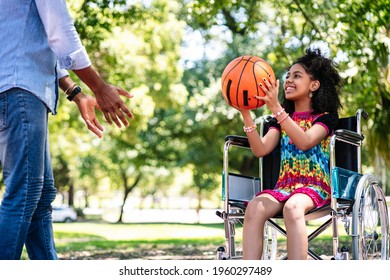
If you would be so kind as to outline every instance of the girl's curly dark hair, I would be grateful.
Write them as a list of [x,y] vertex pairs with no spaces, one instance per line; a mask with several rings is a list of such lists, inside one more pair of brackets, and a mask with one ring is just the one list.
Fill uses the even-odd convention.
[[[292,65],[299,64],[303,66],[307,73],[311,75],[313,80],[318,80],[320,83],[320,87],[313,94],[312,101],[313,113],[337,113],[341,106],[339,98],[339,94],[342,86],[342,79],[337,71],[333,62],[329,59],[321,55],[320,49],[316,49],[306,48],[306,54],[296,60]],[[288,113],[294,113],[294,101],[286,99],[284,94],[282,100],[282,105]],[[292,67],[290,66],[288,70]]]

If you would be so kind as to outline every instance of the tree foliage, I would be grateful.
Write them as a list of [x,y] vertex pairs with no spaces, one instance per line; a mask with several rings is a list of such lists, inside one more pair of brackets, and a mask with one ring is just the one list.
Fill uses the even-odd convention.
[[[364,127],[369,150],[365,152],[364,158],[366,166],[375,166],[376,174],[384,169],[370,155],[376,154],[384,163],[389,164],[390,79],[389,62],[390,37],[388,0],[371,1],[367,0],[312,1],[226,0],[213,1],[203,0],[156,0],[150,1],[96,0],[72,1],[68,3],[77,28],[95,66],[107,81],[129,90],[134,94],[134,98],[126,101],[135,116],[128,129],[120,129],[106,126],[106,132],[102,140],[97,139],[86,129],[78,114],[77,109],[64,98],[60,100],[59,114],[51,119],[50,127],[54,170],[60,189],[67,191],[73,186],[77,189],[88,190],[89,194],[97,193],[105,178],[109,178],[109,190],[120,189],[124,198],[137,186],[143,195],[165,193],[181,170],[190,170],[188,181],[182,193],[195,193],[200,199],[213,195],[220,187],[224,137],[229,134],[242,134],[242,122],[237,111],[227,106],[220,94],[220,77],[225,66],[235,57],[245,54],[252,54],[265,58],[273,67],[278,78],[283,79],[286,68],[311,44],[325,46],[329,56],[334,57],[345,80],[341,98],[344,105],[341,116],[352,115],[359,108],[363,108],[369,113],[370,119]],[[232,164],[233,170],[256,170],[256,160],[247,154],[237,154]],[[201,58],[183,57],[182,48],[197,38],[197,33],[201,38],[199,49],[190,49],[202,53]],[[253,111],[254,118],[271,112],[264,107]]]
[[[260,56],[268,60],[274,68],[278,78],[282,79],[285,69],[296,58],[302,54],[305,48],[311,44],[325,45],[329,51],[328,55],[335,59],[345,82],[341,98],[344,106],[341,116],[354,115],[358,108],[364,108],[369,114],[370,119],[365,125],[364,130],[367,140],[368,152],[364,157],[366,166],[374,166],[377,175],[386,172],[382,164],[376,165],[377,161],[367,154],[375,155],[384,160],[385,164],[389,164],[390,160],[389,153],[390,134],[387,128],[390,124],[389,108],[390,96],[389,92],[390,74],[389,70],[390,30],[389,18],[390,14],[388,1],[324,1],[320,0],[314,1],[250,1],[235,1],[228,0],[211,2],[199,0],[195,1],[183,1],[183,16],[194,30],[201,30],[210,43],[223,32],[225,36],[226,51],[225,56],[231,59],[232,50],[235,56],[251,53]],[[223,65],[227,64],[223,57],[217,60]],[[254,41],[258,48],[253,48],[249,41]],[[218,76],[221,72],[216,71],[214,76]],[[219,35],[214,29],[220,30]]]
[[[177,4],[162,0],[145,5],[137,4],[129,6],[123,1],[84,1],[76,14],[85,16],[80,18],[76,24],[84,44],[88,46],[92,62],[107,82],[118,85],[130,91],[135,96],[127,102],[135,117],[128,129],[121,129],[107,126],[101,117],[100,120],[107,130],[102,140],[97,139],[88,132],[78,116],[77,107],[61,103],[58,114],[51,125],[52,148],[54,161],[54,166],[60,166],[61,159],[65,158],[69,163],[71,176],[74,182],[58,181],[60,190],[71,184],[85,185],[92,182],[90,190],[98,191],[104,177],[110,178],[110,189],[122,189],[125,200],[131,187],[135,184],[141,184],[145,187],[154,182],[154,187],[159,187],[158,181],[154,180],[152,169],[172,165],[172,154],[177,154],[179,146],[169,135],[174,128],[176,111],[172,114],[171,106],[180,108],[180,103],[185,101],[186,90],[180,86],[179,50],[183,25],[174,15]],[[130,16],[138,13],[136,11],[142,11],[137,19],[127,20]],[[105,18],[107,25],[100,21],[101,17]],[[60,173],[61,169],[55,168],[56,173]],[[167,173],[163,176],[173,176]],[[90,32],[91,27],[95,32]],[[161,180],[164,184],[167,180]]]

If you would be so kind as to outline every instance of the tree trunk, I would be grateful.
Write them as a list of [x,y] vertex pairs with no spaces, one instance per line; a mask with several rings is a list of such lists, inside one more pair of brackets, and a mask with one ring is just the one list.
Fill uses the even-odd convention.
[[202,208],[202,189],[199,188],[198,191],[197,200],[198,198],[198,204],[196,210],[198,223],[200,223],[200,211]]
[[125,171],[122,170],[121,174],[122,176],[122,181],[124,189],[124,195],[121,207],[120,208],[120,213],[117,223],[122,223],[124,208],[126,201],[126,200],[128,196],[131,192],[137,185],[139,182],[141,178],[141,174],[138,174],[135,180],[131,186],[128,186],[128,177]]
[[74,187],[72,183],[69,187],[68,196],[68,205],[70,206],[74,206]]

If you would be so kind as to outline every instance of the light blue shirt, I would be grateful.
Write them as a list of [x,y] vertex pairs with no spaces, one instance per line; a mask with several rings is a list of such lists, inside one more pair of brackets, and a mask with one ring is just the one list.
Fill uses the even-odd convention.
[[55,115],[58,101],[58,78],[63,76],[67,73],[64,69],[73,70],[82,69],[91,65],[88,55],[80,40],[68,11],[65,0],[0,0],[0,93],[13,88],[21,88],[31,92],[44,102],[52,113]]

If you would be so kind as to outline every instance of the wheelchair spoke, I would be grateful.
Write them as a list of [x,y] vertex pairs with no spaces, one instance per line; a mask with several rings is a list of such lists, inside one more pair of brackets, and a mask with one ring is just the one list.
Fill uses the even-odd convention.
[[380,259],[387,259],[389,254],[388,249],[388,235],[387,206],[382,192],[376,184],[369,184],[363,192],[358,214],[359,216],[359,259],[371,260]]

